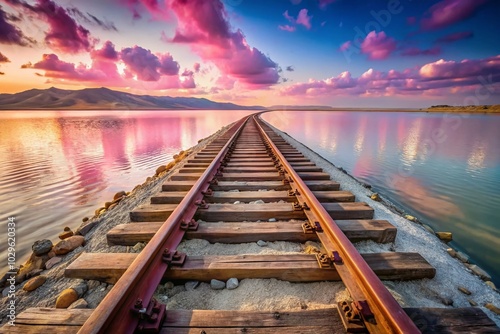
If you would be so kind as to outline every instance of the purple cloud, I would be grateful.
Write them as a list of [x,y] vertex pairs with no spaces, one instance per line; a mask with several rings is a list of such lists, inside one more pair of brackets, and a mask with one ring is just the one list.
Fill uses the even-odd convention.
[[115,48],[114,44],[110,41],[106,41],[104,45],[101,49],[94,50],[91,52],[93,60],[94,59],[98,59],[117,60],[119,57],[119,55]]
[[464,20],[474,15],[478,8],[487,2],[487,0],[442,0],[430,8],[426,17],[421,20],[421,27],[425,30],[435,30],[443,28]]
[[12,16],[7,13],[0,7],[0,43],[7,44],[15,44],[25,46],[33,42],[33,41],[26,37],[21,30],[9,22],[12,20]]
[[369,59],[374,60],[382,60],[388,58],[391,53],[396,49],[396,43],[394,39],[386,36],[385,32],[381,31],[378,35],[376,31],[371,31],[366,37],[361,44],[361,52],[368,55]]
[[131,75],[135,75],[139,81],[158,81],[162,75],[176,75],[179,71],[179,64],[174,60],[170,54],[166,54],[158,56],[139,46],[133,46],[135,47],[122,49],[120,53],[121,59],[126,64],[126,70]]
[[436,40],[436,42],[447,43],[452,43],[460,40],[472,38],[474,35],[472,31],[462,31],[464,32],[459,32],[450,34],[440,38]]

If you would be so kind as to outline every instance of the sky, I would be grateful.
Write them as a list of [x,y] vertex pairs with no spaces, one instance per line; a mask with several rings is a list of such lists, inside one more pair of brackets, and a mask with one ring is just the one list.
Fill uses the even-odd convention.
[[79,0],[0,0],[0,93],[14,93],[36,88],[76,89],[102,87],[137,94],[199,97],[248,105],[327,105],[337,107],[427,107],[438,104],[479,105],[500,103],[500,0],[386,0],[382,1],[340,0]]

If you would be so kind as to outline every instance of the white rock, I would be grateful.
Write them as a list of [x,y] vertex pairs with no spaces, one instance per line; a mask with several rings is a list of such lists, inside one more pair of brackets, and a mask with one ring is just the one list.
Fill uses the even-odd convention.
[[240,201],[236,201],[232,204],[241,204],[241,202]]
[[277,221],[276,218],[272,218],[268,219],[268,222],[276,222]]
[[226,287],[228,290],[232,290],[237,288],[239,286],[239,282],[237,278],[230,278],[226,283]]
[[225,288],[226,287],[226,283],[222,281],[214,279],[213,278],[210,282],[210,287],[215,290],[221,290]]
[[266,203],[262,200],[258,200],[253,203],[255,204],[262,204]]

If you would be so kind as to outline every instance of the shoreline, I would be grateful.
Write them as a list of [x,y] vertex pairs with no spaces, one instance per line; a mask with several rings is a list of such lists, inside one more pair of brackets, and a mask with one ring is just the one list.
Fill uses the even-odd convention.
[[[365,201],[376,210],[374,219],[387,219],[399,229],[396,241],[392,244],[377,244],[373,242],[362,242],[354,244],[361,253],[399,251],[418,252],[437,269],[436,277],[431,280],[403,282],[383,281],[401,305],[405,307],[444,307],[451,302],[456,307],[470,307],[469,299],[474,300],[499,327],[500,317],[484,307],[485,302],[500,306],[500,294],[489,287],[480,278],[469,272],[465,265],[449,255],[446,250],[447,246],[422,226],[401,217],[397,208],[393,204],[388,206],[370,199],[372,192],[356,179],[339,169],[306,146],[299,143],[285,133],[269,125],[313,162],[330,174],[332,178],[341,183],[342,189],[352,191],[356,196],[358,201]],[[300,309],[304,304],[311,309],[331,306],[332,300],[346,298],[346,291],[341,282],[323,282],[298,284],[275,280],[242,280],[239,288],[233,291],[212,291],[208,283],[201,283],[200,287],[192,291],[185,291],[184,285],[169,287],[159,285],[160,300],[167,301],[169,308],[191,307],[209,309],[239,308],[244,309]],[[85,236],[85,246],[79,247],[63,256],[63,261],[51,268],[40,273],[48,278],[46,283],[32,292],[24,292],[20,283],[17,299],[18,312],[30,307],[54,307],[56,298],[63,290],[84,281],[64,278],[64,269],[84,251],[91,252],[139,252],[141,247],[117,246],[108,247],[106,241],[106,232],[114,226],[129,221],[129,211],[149,198],[152,194],[160,189],[163,182],[179,168],[183,166],[185,160],[179,160],[169,171],[162,171],[142,184],[137,186],[114,208],[83,224],[79,229]],[[211,244],[202,240],[190,240],[181,242],[179,249],[191,255],[202,253],[206,254],[264,254],[295,253],[304,251],[303,245],[286,242],[274,242],[265,247],[260,247],[253,243],[235,245]],[[95,281],[87,281],[87,291],[84,298],[89,308],[95,308],[113,286]],[[227,125],[188,150],[193,154],[201,149],[224,132],[231,125]],[[0,316],[2,325],[6,323],[6,297],[2,297]],[[469,297],[458,290],[459,286],[464,287],[472,293]],[[273,290],[272,303],[266,300],[269,296],[269,288]]]

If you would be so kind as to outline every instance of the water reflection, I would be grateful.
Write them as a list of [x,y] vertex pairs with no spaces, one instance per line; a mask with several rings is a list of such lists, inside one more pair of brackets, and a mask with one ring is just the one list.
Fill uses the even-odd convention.
[[[297,112],[265,114],[265,119],[313,149],[336,165],[344,168],[364,182],[371,184],[374,188],[410,213],[420,218],[437,230],[453,232],[454,246],[468,253],[473,260],[493,275],[496,284],[500,285],[500,213],[500,144],[500,115],[454,115],[430,113],[368,112]],[[287,116],[295,122],[286,124],[279,121]],[[334,146],[319,143],[335,142]]]
[[[93,215],[94,210],[112,197],[116,191],[129,190],[153,174],[157,166],[169,162],[174,154],[195,145],[199,139],[206,137],[226,125],[250,113],[249,111],[155,111],[99,112],[64,111],[60,112],[0,112],[0,156],[2,160],[0,167],[0,199],[2,206],[0,221],[5,222],[9,216],[15,216],[17,223],[17,264],[31,252],[31,246],[34,241],[44,238],[54,239],[64,226],[77,228],[83,217]],[[5,258],[6,242],[4,232],[0,244],[0,257]],[[0,270],[6,269],[3,263]]]

